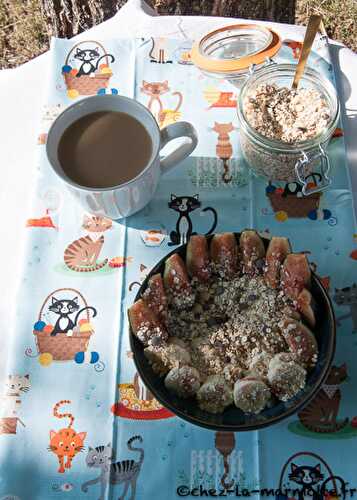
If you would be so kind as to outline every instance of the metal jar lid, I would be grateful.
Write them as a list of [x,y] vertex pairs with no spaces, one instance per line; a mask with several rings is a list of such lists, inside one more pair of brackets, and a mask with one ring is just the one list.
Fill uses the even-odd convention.
[[281,46],[281,39],[279,35],[271,29],[264,26],[252,24],[238,24],[223,27],[207,34],[193,45],[191,53],[191,61],[203,72],[211,76],[230,79],[239,78],[247,74],[251,65],[259,65],[264,63],[266,59],[272,57],[277,53]]

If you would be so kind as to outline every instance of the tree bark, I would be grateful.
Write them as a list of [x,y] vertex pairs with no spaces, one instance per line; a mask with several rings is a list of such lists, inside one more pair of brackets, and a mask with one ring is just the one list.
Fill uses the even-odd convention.
[[238,17],[250,19],[254,19],[269,20],[277,22],[285,22],[294,23],[295,11],[295,0],[156,0],[154,3],[159,13],[170,14],[195,14],[220,16],[229,17]]
[[[201,15],[212,15],[230,17],[238,17],[252,19],[263,19],[278,22],[285,22],[294,23],[295,7],[295,0],[164,0],[146,0],[149,4],[153,5],[160,14]],[[115,14],[117,10],[125,4],[127,0],[41,0],[42,10],[48,22],[49,30],[49,35],[69,38],[101,22]]]
[[112,16],[126,3],[126,0],[41,0],[42,9],[44,14],[48,21],[50,35],[69,38],[98,24]]

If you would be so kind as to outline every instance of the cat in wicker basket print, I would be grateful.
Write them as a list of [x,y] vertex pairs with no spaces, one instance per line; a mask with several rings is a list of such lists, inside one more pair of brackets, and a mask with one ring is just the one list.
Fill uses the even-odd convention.
[[[78,297],[74,297],[73,299],[57,299],[54,297],[52,297],[52,301],[48,309],[52,312],[59,316],[50,335],[55,337],[58,333],[65,334],[74,328],[77,324],[78,319],[81,313],[86,310],[91,310],[93,313],[93,317],[95,317],[97,313],[96,309],[91,306],[86,306],[80,309],[79,310]],[[70,315],[76,313],[74,320],[71,319]]]
[[116,60],[112,54],[105,54],[101,56],[99,52],[99,47],[92,49],[80,49],[78,46],[74,55],[74,58],[82,62],[76,76],[76,77],[80,77],[83,75],[89,75],[96,72],[98,70],[100,61],[105,58],[110,57],[112,63]]

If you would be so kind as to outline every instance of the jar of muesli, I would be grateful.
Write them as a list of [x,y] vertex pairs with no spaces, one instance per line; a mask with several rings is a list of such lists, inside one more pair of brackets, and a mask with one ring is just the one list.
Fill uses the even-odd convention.
[[[296,68],[295,64],[281,64],[271,63],[256,70],[251,67],[251,73],[242,86],[237,105],[237,109],[240,126],[240,141],[243,154],[248,164],[255,173],[272,181],[299,182],[302,186],[302,194],[307,195],[325,189],[331,182],[329,175],[330,164],[326,148],[338,123],[340,107],[335,88],[327,78],[311,68],[306,68],[296,91],[291,90]],[[319,172],[321,181],[318,185],[307,182],[313,172]]]

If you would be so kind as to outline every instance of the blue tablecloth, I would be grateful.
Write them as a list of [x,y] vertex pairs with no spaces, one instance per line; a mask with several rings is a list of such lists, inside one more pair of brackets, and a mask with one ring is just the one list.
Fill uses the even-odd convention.
[[[333,139],[329,147],[333,181],[331,188],[313,202],[295,196],[286,207],[281,194],[284,184],[274,183],[275,191],[268,196],[266,183],[249,175],[239,150],[238,125],[235,109],[238,89],[225,81],[206,78],[187,59],[190,42],[152,38],[137,40],[84,41],[77,48],[72,41],[53,40],[48,90],[38,142],[38,179],[32,210],[27,220],[28,238],[16,308],[15,334],[7,366],[9,376],[3,391],[0,424],[0,496],[24,500],[62,498],[126,498],[167,500],[187,496],[215,496],[225,483],[231,496],[265,495],[301,499],[305,494],[284,488],[302,489],[301,478],[313,487],[316,500],[323,484],[329,489],[341,483],[328,480],[334,474],[355,487],[355,440],[357,433],[357,409],[354,395],[357,320],[356,303],[357,246],[349,175],[346,167],[343,133]],[[129,347],[126,312],[148,270],[167,253],[178,215],[169,205],[173,197],[196,197],[195,210],[189,214],[196,232],[206,233],[214,229],[219,232],[253,227],[271,234],[288,236],[295,251],[307,251],[334,300],[339,321],[336,356],[329,378],[306,411],[266,430],[233,435],[210,432],[180,420],[154,400],[137,376]],[[146,91],[150,85],[161,85],[164,114],[158,115],[154,104],[150,107],[162,126],[183,119],[194,123],[200,140],[196,153],[162,179],[154,200],[139,213],[120,222],[98,221],[78,207],[49,168],[45,152],[46,135],[51,122],[63,108],[86,95],[111,93],[132,96],[149,106],[150,98]],[[79,326],[63,338],[50,337],[49,332],[58,318],[52,305],[61,300],[71,301]],[[75,451],[71,465],[63,472],[53,447],[62,440],[59,430],[71,424]],[[95,242],[101,247],[92,271],[80,272],[68,257],[74,249],[86,244],[90,253]],[[106,478],[99,480],[100,468],[89,467],[94,455],[115,464],[119,485],[107,487]],[[234,152],[226,167],[220,157],[218,126],[231,123],[229,138]],[[94,76],[76,77],[81,64],[79,50],[96,49]],[[308,62],[333,80],[333,71],[324,46],[319,47]],[[295,43],[286,42],[276,58],[277,62],[296,60]]]

